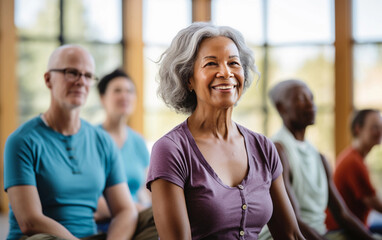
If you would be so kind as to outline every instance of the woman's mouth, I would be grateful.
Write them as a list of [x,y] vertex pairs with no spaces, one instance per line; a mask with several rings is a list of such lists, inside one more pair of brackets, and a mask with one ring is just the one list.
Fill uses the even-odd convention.
[[213,89],[220,90],[230,90],[235,88],[237,86],[233,85],[220,85],[212,87]]

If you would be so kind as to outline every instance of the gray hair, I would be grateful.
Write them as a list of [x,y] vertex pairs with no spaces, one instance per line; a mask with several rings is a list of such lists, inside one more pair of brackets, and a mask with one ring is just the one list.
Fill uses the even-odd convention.
[[187,85],[188,81],[193,75],[193,70],[195,61],[201,42],[205,39],[219,36],[223,36],[232,40],[238,49],[241,63],[244,71],[244,91],[249,87],[253,80],[253,73],[259,74],[255,65],[254,57],[250,48],[246,46],[243,36],[240,32],[230,27],[224,26],[215,26],[210,23],[200,22],[196,22],[179,32],[172,41],[170,46],[161,56],[159,60],[160,65],[159,72],[159,86],[157,92],[158,96],[163,100],[165,104],[179,113],[190,114],[195,110],[197,103],[195,92],[190,92]]
[[283,100],[284,102],[287,97],[287,94],[291,88],[298,86],[306,87],[308,88],[307,84],[304,82],[300,80],[295,79],[292,79],[288,80],[282,81],[278,83],[270,90],[268,94],[274,106],[277,108],[277,104],[281,103]]

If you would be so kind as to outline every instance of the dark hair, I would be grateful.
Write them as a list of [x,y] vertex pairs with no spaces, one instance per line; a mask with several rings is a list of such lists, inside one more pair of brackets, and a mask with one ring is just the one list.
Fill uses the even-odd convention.
[[136,85],[135,84],[128,74],[126,72],[119,68],[117,68],[117,69],[110,73],[102,77],[100,81],[98,82],[97,87],[98,91],[101,96],[105,94],[108,84],[114,79],[118,77],[124,77],[131,81],[134,85]]
[[371,113],[379,113],[379,111],[374,109],[362,109],[364,110],[355,111],[351,122],[351,132],[353,137],[357,137],[356,128],[357,126],[362,127],[364,126],[366,117]]

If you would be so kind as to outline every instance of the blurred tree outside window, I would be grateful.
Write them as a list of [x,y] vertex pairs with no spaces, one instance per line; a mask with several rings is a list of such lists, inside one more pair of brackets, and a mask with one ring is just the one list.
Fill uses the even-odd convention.
[[[100,77],[118,67],[122,66],[122,0],[111,0],[107,1],[97,0],[15,0],[15,23],[18,35],[18,63],[17,67],[19,86],[19,99],[20,124],[47,110],[50,100],[49,91],[45,85],[43,75],[47,69],[48,58],[54,49],[63,44],[80,44],[89,50],[95,59],[96,65],[96,75]],[[95,86],[93,86],[89,94],[86,104],[81,114],[84,118],[92,123],[100,123],[104,116]]]

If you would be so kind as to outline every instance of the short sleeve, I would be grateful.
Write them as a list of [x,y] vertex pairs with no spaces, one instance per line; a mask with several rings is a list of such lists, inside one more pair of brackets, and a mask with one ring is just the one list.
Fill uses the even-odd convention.
[[280,158],[278,154],[277,150],[273,142],[272,142],[268,139],[266,139],[268,151],[268,160],[270,169],[272,176],[272,181],[276,180],[282,173],[283,169]]
[[188,172],[188,168],[186,163],[185,154],[183,148],[181,147],[181,143],[176,143],[167,136],[163,137],[155,143],[152,149],[146,186],[151,192],[151,183],[158,179],[163,179],[172,183],[184,189],[185,184],[187,180]]
[[5,145],[4,158],[4,189],[6,190],[10,187],[18,185],[32,185],[36,186],[36,181],[34,169],[33,150],[32,145],[32,141],[27,141],[20,136],[12,134],[7,140]]

